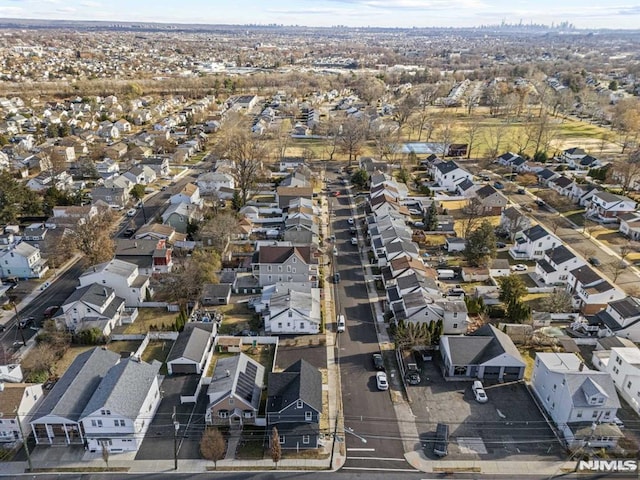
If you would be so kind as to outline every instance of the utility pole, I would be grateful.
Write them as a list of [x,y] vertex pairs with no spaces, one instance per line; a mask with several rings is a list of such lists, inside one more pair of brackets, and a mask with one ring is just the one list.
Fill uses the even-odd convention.
[[177,472],[178,466],[178,449],[177,434],[180,427],[179,423],[176,419],[176,409],[174,405],[172,417],[174,429],[173,436],[174,434],[174,470],[176,470]]
[[25,339],[23,330],[20,325],[21,321],[20,315],[19,315],[17,307],[16,299],[17,299],[15,295],[11,295],[9,298],[13,306],[17,322],[16,323],[16,327],[17,329],[20,333],[23,346],[26,346],[26,339]]
[[29,438],[25,437],[17,407],[16,407],[15,411],[17,419],[18,426],[25,450],[26,455],[29,468],[30,471],[34,470],[33,469],[32,462],[28,445],[28,439]]

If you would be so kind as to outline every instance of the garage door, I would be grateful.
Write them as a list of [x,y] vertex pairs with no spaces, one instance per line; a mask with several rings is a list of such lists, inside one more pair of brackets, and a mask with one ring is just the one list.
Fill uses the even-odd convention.
[[197,364],[185,363],[186,364],[181,363],[171,363],[171,369],[173,374],[197,374]]
[[483,378],[488,379],[496,379],[499,377],[500,371],[500,367],[494,367],[496,366],[492,367],[485,367],[484,371],[484,375]]
[[504,373],[504,380],[507,381],[514,381],[519,379],[520,375],[520,367],[506,367]]

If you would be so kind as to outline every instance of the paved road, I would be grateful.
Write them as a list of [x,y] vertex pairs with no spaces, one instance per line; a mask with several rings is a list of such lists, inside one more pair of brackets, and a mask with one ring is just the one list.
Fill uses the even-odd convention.
[[27,341],[37,333],[36,329],[42,325],[43,319],[43,312],[48,306],[55,305],[61,305],[66,298],[74,291],[78,284],[78,278],[83,270],[82,262],[78,261],[66,271],[57,277],[57,279],[50,286],[40,293],[38,297],[23,309],[18,311],[19,317],[24,318],[31,316],[35,318],[34,328],[28,328],[20,330],[17,327],[17,322],[15,318],[8,322],[6,331],[0,334],[0,345],[8,352],[15,351],[14,342],[21,342],[24,334],[24,340]]
[[[346,435],[347,459],[345,469],[384,469],[395,470],[412,469],[404,459],[404,453],[396,418],[389,392],[378,391],[370,355],[379,350],[373,314],[369,303],[361,261],[357,246],[351,245],[350,225],[347,220],[352,214],[347,190],[343,188],[339,197],[330,197],[331,208],[335,213],[332,224],[338,255],[334,258],[335,266],[342,276],[335,289],[335,301],[336,311],[345,314],[347,329],[338,339],[338,355],[342,386],[344,421],[346,429],[353,429],[353,434]],[[332,190],[339,188],[334,184]]]

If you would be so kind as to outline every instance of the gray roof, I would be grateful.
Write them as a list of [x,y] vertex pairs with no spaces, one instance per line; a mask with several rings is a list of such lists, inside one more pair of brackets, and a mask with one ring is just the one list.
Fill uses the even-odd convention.
[[543,269],[546,273],[551,273],[557,270],[548,262],[544,259],[541,259],[537,261],[538,266]]
[[622,299],[610,302],[609,303],[612,309],[616,311],[622,318],[626,319],[635,317],[640,315],[640,301],[634,297],[628,296]]
[[207,391],[210,404],[214,404],[231,395],[240,398],[247,403],[258,409],[260,401],[261,392],[264,379],[264,367],[243,353],[230,357],[218,358],[212,379]]
[[608,372],[602,372],[587,370],[582,372],[565,372],[564,375],[572,400],[574,407],[593,407],[588,402],[588,397],[598,394],[605,396],[605,403],[597,406],[600,408],[620,408],[620,404],[612,378]]
[[492,325],[486,324],[468,336],[447,336],[449,342],[451,358],[454,365],[462,365],[481,364],[493,359],[505,353],[517,359],[521,360],[521,355],[511,339],[503,332],[496,328]]
[[446,174],[451,172],[459,168],[461,168],[453,161],[448,161],[436,165],[436,167],[442,174]]
[[588,265],[584,265],[569,272],[584,286],[586,286],[594,283],[603,280],[601,276],[597,273],[590,267]]
[[[75,302],[79,301],[91,306],[96,306],[102,309],[114,290],[107,286],[94,283],[87,286],[78,288],[64,301],[64,305],[68,305]],[[113,299],[100,314],[97,310],[95,314],[110,318],[112,318],[125,300],[115,295]]]
[[114,364],[120,359],[120,355],[102,348],[96,348],[79,354],[66,371],[62,377],[58,380],[35,413],[32,421],[36,421],[44,416],[55,415],[76,422],[80,421],[81,415],[90,399],[100,383],[103,377]]
[[523,233],[526,237],[532,241],[535,241],[543,238],[550,234],[540,225],[536,225],[528,229],[523,231]]
[[182,358],[184,358],[199,363],[201,362],[209,341],[211,333],[196,326],[191,328],[186,328],[179,334],[167,359],[167,363]]
[[598,197],[607,203],[618,202],[623,201],[628,199],[629,198],[623,196],[614,194],[606,191],[601,191],[597,193],[594,195]]
[[576,257],[576,255],[572,252],[564,245],[560,245],[556,247],[547,251],[546,254],[552,262],[553,261],[556,265],[560,265],[563,263]]
[[319,412],[322,412],[322,377],[320,371],[302,358],[282,372],[276,373],[272,372],[269,374],[267,412],[279,412],[296,401],[301,400]]
[[91,397],[84,410],[82,417],[89,415],[101,409],[109,410],[130,419],[135,419],[140,415],[140,411],[158,373],[162,364],[155,359],[152,364],[131,357],[122,360],[108,371]]

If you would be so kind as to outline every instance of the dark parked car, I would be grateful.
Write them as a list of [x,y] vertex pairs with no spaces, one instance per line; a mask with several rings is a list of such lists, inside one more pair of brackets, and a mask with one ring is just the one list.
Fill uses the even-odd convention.
[[410,385],[419,385],[421,380],[419,375],[417,372],[413,371],[407,373],[405,378],[406,382]]
[[381,354],[379,353],[374,353],[372,356],[373,365],[375,370],[381,370],[379,371],[385,370],[385,368],[383,358]]
[[494,188],[499,190],[504,189],[504,185],[500,182],[496,181],[495,183],[494,181]]
[[497,242],[496,244],[496,248],[504,248],[506,247],[506,243],[502,242]]
[[23,318],[19,321],[18,328],[23,329],[33,324],[35,320],[35,318],[31,316]]
[[50,306],[45,309],[43,314],[45,319],[48,319],[53,317],[60,307],[61,306],[55,305],[51,306]]
[[126,238],[129,238],[133,236],[133,235],[136,231],[136,229],[132,228],[128,228],[123,232],[123,236]]
[[602,265],[601,261],[598,258],[594,257],[590,257],[588,260],[590,264],[596,267],[598,267]]

